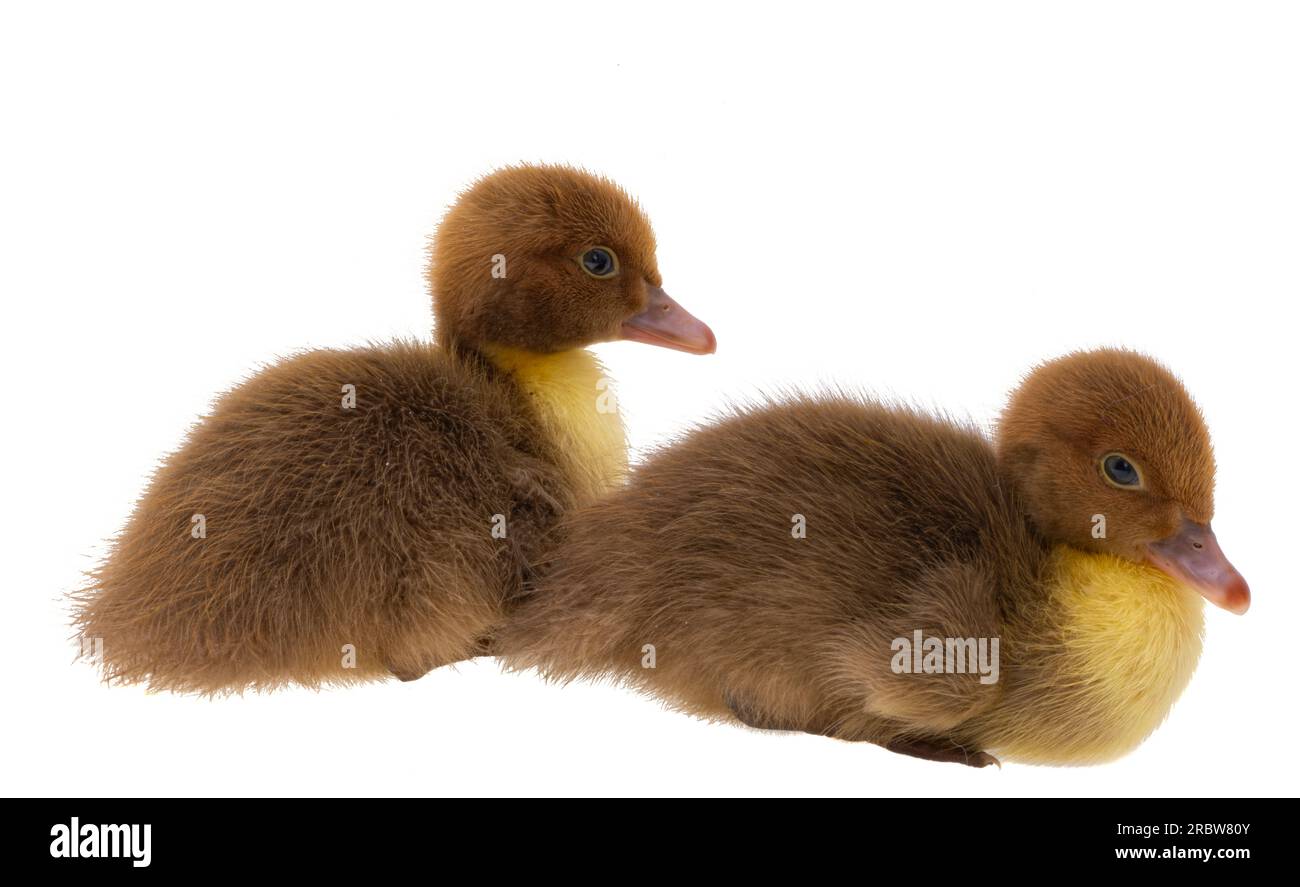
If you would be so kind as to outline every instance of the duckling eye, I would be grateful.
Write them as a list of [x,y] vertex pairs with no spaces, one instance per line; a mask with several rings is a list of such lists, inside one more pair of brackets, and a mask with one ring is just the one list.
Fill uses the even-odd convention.
[[597,278],[605,278],[612,277],[618,270],[617,259],[611,251],[603,247],[594,247],[581,254],[580,263],[584,270],[590,275]]
[[1118,487],[1138,487],[1142,481],[1140,475],[1134,464],[1122,454],[1112,453],[1104,457],[1102,463],[1103,471],[1108,480]]

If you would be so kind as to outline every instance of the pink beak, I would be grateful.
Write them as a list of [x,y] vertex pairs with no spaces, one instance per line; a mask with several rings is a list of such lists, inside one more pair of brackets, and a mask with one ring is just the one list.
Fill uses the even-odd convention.
[[1210,526],[1186,520],[1179,531],[1169,538],[1147,546],[1147,559],[1154,566],[1174,578],[1191,586],[1212,603],[1238,615],[1246,613],[1250,605],[1250,590],[1245,580],[1225,557]]
[[645,310],[623,322],[621,329],[621,339],[641,342],[695,354],[712,354],[716,349],[716,339],[710,328],[673,300],[662,288],[647,284],[649,300]]

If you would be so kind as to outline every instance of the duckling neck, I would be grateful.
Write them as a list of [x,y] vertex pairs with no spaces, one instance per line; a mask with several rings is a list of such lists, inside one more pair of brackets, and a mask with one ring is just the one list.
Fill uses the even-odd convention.
[[512,376],[528,398],[540,423],[549,436],[560,460],[576,480],[580,501],[596,498],[623,481],[627,468],[627,447],[624,428],[611,380],[595,355],[582,348],[546,354],[499,346],[483,348],[485,355],[495,366]]
[[1107,555],[1086,553],[1065,545],[1053,549],[1046,565],[1046,596],[1043,605],[1007,628],[1004,648],[1015,661],[1005,666],[1003,674],[1013,674],[986,741],[1009,758],[1033,763],[1074,764],[1095,763],[1119,757],[1138,745],[1162,722],[1190,679],[1200,654],[1203,630],[1203,600],[1195,592],[1153,568]]

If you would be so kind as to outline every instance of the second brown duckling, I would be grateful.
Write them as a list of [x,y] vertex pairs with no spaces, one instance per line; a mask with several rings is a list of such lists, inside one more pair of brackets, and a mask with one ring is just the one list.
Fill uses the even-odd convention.
[[[1249,604],[1249,588],[1221,552],[1211,528],[1215,466],[1205,421],[1179,381],[1157,362],[1136,353],[1108,349],[1068,355],[1038,367],[1011,398],[991,442],[978,430],[918,412],[838,396],[796,397],[739,412],[666,448],[637,469],[628,487],[565,518],[544,579],[497,639],[506,664],[557,679],[612,678],[700,716],[876,743],[901,753],[980,766],[1005,759],[1046,764],[1085,764],[1110,760],[1134,748],[1160,724],[1190,679],[1201,649],[1203,599],[1240,614]],[[996,645],[997,669],[974,667]]]

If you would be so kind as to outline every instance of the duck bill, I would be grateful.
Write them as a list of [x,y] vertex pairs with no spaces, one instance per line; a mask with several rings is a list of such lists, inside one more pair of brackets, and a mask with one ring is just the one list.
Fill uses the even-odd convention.
[[1150,563],[1176,580],[1192,587],[1212,603],[1235,614],[1244,614],[1250,606],[1250,590],[1245,580],[1225,557],[1210,526],[1186,520],[1180,530],[1170,537],[1147,547],[1147,558]]
[[645,310],[623,322],[620,332],[620,339],[655,345],[694,354],[710,354],[716,351],[716,339],[711,329],[676,302],[660,287],[647,285],[648,305]]

